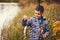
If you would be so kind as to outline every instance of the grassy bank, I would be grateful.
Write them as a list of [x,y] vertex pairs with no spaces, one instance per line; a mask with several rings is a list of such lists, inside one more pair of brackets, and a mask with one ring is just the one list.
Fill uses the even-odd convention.
[[[30,17],[33,16],[34,13],[34,10],[36,5],[33,4],[30,4],[30,6],[29,7],[25,7],[24,9],[21,9],[21,12],[18,13],[18,15],[16,15],[16,17],[12,20],[12,23],[10,24],[10,27],[8,28],[8,40],[23,40],[24,37],[23,37],[23,26],[21,25],[21,22],[23,15],[25,15],[25,14],[29,16],[29,19]],[[60,4],[49,4],[48,6],[46,3],[42,3],[41,5],[43,5],[45,10],[44,12],[44,16],[46,17],[49,22],[49,24],[51,27],[50,27],[52,29],[52,26],[51,25],[52,25],[53,21],[60,20]],[[52,37],[51,33],[50,33],[50,35],[48,36],[47,40],[52,40],[51,37]],[[28,35],[26,40],[28,40],[29,39],[29,32],[28,32]],[[28,29],[28,31],[30,30]],[[51,32],[52,32],[52,31]]]

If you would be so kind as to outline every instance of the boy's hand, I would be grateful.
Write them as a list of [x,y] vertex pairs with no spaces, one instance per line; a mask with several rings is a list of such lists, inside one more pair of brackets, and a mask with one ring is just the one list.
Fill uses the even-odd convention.
[[28,20],[28,16],[26,15],[24,15],[23,18],[24,20]]
[[43,34],[43,38],[46,39],[47,35],[45,34]]

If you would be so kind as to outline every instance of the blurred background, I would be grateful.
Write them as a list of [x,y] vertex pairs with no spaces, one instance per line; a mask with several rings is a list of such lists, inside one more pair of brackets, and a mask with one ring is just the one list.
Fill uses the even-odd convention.
[[[24,28],[21,23],[21,22],[23,15],[26,15],[24,14],[28,15],[29,19],[32,15],[33,17],[34,11],[34,10],[39,0],[0,0],[0,40],[23,40],[24,36],[23,38],[23,28]],[[47,40],[60,40],[60,0],[40,0],[40,3],[43,7],[44,5],[44,14],[43,15],[45,16],[49,23],[51,33],[50,34],[46,39]],[[28,27],[28,34],[26,40],[29,40],[29,31],[30,31]]]

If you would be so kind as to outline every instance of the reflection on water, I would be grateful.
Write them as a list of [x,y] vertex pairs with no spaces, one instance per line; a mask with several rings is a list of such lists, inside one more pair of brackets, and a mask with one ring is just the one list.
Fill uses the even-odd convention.
[[1,30],[3,27],[3,25],[7,25],[9,21],[13,19],[15,17],[19,10],[18,3],[0,3],[0,36],[1,34]]

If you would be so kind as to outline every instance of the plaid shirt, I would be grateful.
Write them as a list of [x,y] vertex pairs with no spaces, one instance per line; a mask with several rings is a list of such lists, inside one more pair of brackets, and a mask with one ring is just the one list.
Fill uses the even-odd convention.
[[[42,40],[43,40],[43,39],[42,35],[40,35],[39,31],[41,30],[42,32],[39,22],[40,21],[41,23],[42,19],[39,19],[39,20],[34,17],[30,18],[27,22],[27,26],[30,26],[30,40],[39,40],[37,39]],[[47,36],[49,33],[49,31],[48,22],[43,20],[43,24],[45,24],[45,26],[43,30],[42,34],[46,34]]]

